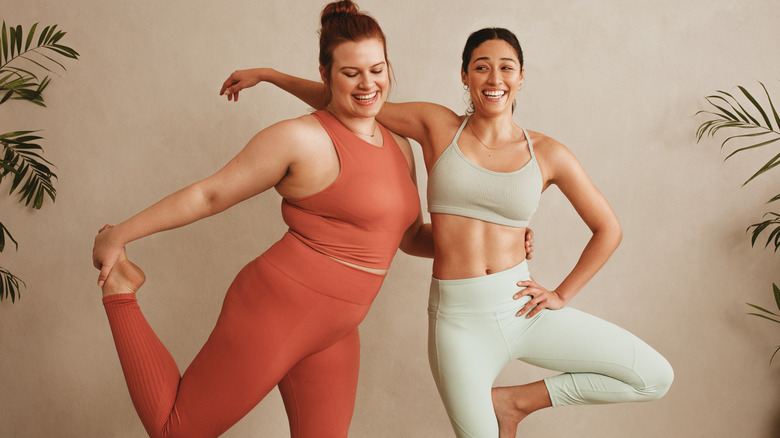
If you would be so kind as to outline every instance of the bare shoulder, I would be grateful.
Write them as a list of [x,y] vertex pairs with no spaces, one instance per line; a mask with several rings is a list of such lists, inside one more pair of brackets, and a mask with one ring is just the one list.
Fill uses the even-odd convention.
[[310,154],[316,151],[326,149],[332,149],[331,141],[326,131],[313,115],[305,115],[297,118],[284,120],[273,124],[257,133],[249,143],[253,148],[262,149],[272,149],[280,153],[293,157]]
[[559,184],[564,180],[572,177],[584,175],[584,170],[575,156],[565,145],[555,139],[544,134],[532,131],[528,131],[538,163],[545,181],[545,186],[552,184]]
[[313,115],[304,115],[297,118],[284,120],[269,126],[258,133],[259,135],[286,143],[286,144],[320,140],[329,138],[326,131]]
[[574,156],[569,149],[557,140],[544,134],[528,130],[528,134],[532,143],[535,155],[540,159],[547,161],[563,158],[567,155]]

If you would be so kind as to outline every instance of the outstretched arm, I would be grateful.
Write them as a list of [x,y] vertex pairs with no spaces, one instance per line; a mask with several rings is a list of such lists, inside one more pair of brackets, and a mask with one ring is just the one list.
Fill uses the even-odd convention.
[[[460,123],[457,115],[447,108],[440,105],[424,102],[395,103],[385,102],[381,110],[377,116],[377,120],[392,131],[402,136],[411,138],[418,142],[425,150],[437,135],[449,136],[453,126],[457,127]],[[309,80],[283,73],[270,68],[255,68],[233,72],[223,84],[219,95],[226,95],[229,100],[237,101],[240,91],[254,86],[261,82],[268,82],[293,95],[316,109],[323,109],[327,104],[327,92],[326,87],[322,82]]]
[[590,179],[579,162],[567,148],[551,139],[547,138],[535,148],[537,155],[542,158],[541,165],[546,176],[546,185],[555,184],[569,200],[577,212],[591,231],[592,235],[574,268],[555,290],[549,291],[532,280],[518,283],[524,290],[515,295],[515,299],[529,295],[534,297],[518,312],[518,316],[530,311],[526,316],[531,317],[545,308],[560,309],[568,303],[602,267],[616,249],[622,239],[622,230],[617,218],[605,198]]
[[285,175],[289,167],[294,163],[296,155],[295,147],[275,147],[281,143],[294,143],[296,129],[288,129],[297,121],[285,121],[261,131],[248,143],[244,149],[220,170],[213,175],[172,194],[123,222],[101,232],[96,236],[93,251],[93,264],[100,272],[98,280],[99,287],[103,284],[126,244],[142,237],[162,231],[180,227],[220,212],[277,184]]
[[280,72],[270,68],[255,68],[251,69],[234,71],[223,84],[219,95],[226,95],[229,100],[237,101],[241,90],[252,87],[261,82],[268,82],[295,96],[317,110],[322,109],[327,105],[327,91],[325,85],[321,82],[308,80]]

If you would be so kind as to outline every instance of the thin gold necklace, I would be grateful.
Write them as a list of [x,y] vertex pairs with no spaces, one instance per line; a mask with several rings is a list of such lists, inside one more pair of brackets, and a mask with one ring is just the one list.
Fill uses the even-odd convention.
[[371,134],[367,134],[355,131],[348,127],[346,128],[355,134],[358,135],[368,136],[372,138],[375,137],[378,124],[375,120],[374,122],[374,126]]
[[472,125],[468,125],[470,130],[472,133],[484,147],[490,150],[501,150],[511,146],[511,142],[510,144],[499,147],[491,147],[486,145],[476,133]]
[[354,134],[359,135],[368,136],[372,138],[375,137],[378,126],[378,124],[375,119],[374,121],[374,125],[372,131],[372,133],[368,134],[356,131],[348,127],[345,123],[341,122],[338,118],[330,109],[326,107],[325,110],[329,112],[332,115],[347,129]]

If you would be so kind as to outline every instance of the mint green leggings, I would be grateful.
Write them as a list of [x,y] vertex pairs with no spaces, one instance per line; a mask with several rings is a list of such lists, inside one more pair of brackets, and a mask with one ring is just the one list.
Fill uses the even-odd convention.
[[672,368],[663,356],[628,331],[591,315],[568,307],[558,310],[545,309],[530,319],[514,316],[530,297],[515,300],[511,297],[519,290],[515,283],[530,278],[527,262],[523,262],[512,269],[481,277],[452,280],[432,280],[429,303],[429,356],[431,369],[457,438],[498,438],[498,427],[492,403],[491,388],[499,372],[513,359],[564,373],[544,380],[554,406],[657,400],[666,393],[673,380]]

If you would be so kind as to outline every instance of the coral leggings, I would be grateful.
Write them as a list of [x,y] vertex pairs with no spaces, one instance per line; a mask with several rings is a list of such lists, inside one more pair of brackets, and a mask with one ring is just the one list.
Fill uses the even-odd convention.
[[347,266],[308,248],[288,232],[283,238],[262,255],[243,268],[227,291],[216,326],[204,346],[181,377],[176,364],[144,318],[133,294],[114,295],[104,298],[104,304],[132,401],[146,430],[151,437],[214,437],[223,433],[246,414],[278,384],[290,422],[291,436],[295,438],[319,437],[346,437],[354,408],[359,366],[359,342],[357,326],[362,321],[382,283],[384,277]]

